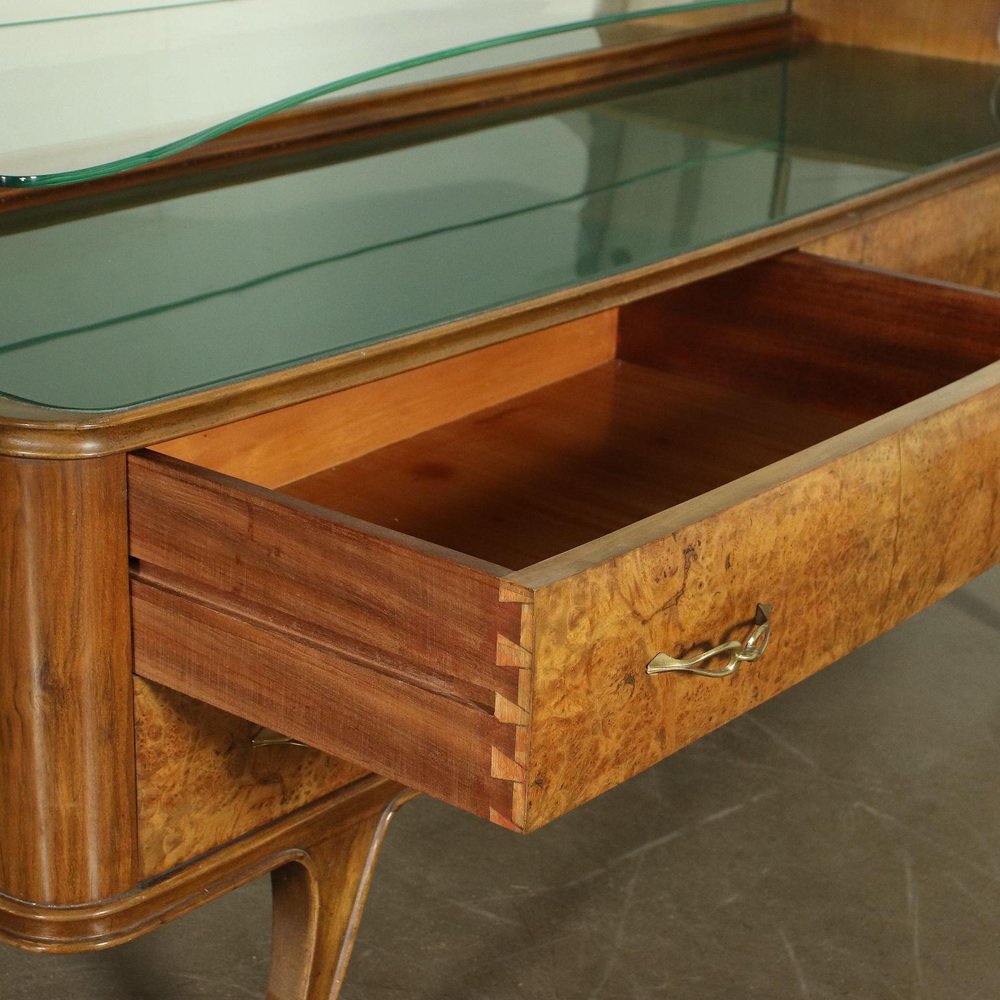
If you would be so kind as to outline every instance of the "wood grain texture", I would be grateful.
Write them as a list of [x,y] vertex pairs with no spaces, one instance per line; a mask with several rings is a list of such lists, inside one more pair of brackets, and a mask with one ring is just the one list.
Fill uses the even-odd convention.
[[130,889],[136,877],[135,804],[125,482],[124,457],[55,462],[0,459],[0,755],[0,892],[11,897],[48,905],[84,904]]
[[135,684],[136,756],[140,869],[142,878],[150,878],[247,833],[364,776],[363,768],[320,752],[294,746],[252,746],[256,725],[137,677]]
[[284,486],[292,496],[518,570],[693,498],[936,389],[1000,358],[1000,299],[792,254],[642,301],[621,310],[619,355],[629,363],[609,363]]
[[858,423],[931,392],[1000,359],[1000,296],[980,294],[793,253],[633,304],[621,311],[619,356],[676,371],[701,372],[709,381],[741,393],[751,387],[758,397],[778,398],[814,410],[840,413]]
[[511,701],[498,694],[494,713],[496,720],[514,728],[504,733],[503,743],[491,747],[491,776],[495,779],[494,800],[490,806],[490,821],[523,832],[527,820],[525,771],[528,761],[532,707],[532,687],[534,636],[534,615],[533,596],[530,591],[511,585],[503,585],[499,599],[516,613],[509,617],[507,631],[498,633],[497,657],[498,663],[518,668],[518,699]]
[[[514,829],[533,829],[605,790],[866,641],[995,562],[1000,388],[1000,296],[919,282],[793,254],[621,312],[618,348],[632,361],[609,363],[392,445],[287,487],[293,500],[158,456],[133,461],[136,667],[143,675],[378,771]],[[776,605],[776,637],[766,659],[726,681],[644,675],[644,666],[660,649],[676,654],[746,633],[758,601]],[[462,640],[464,653],[444,672],[419,644],[404,663],[394,660],[384,634],[405,642],[391,608],[398,601],[443,646]],[[515,565],[541,560],[514,574],[426,542],[437,542]],[[335,619],[321,619],[326,605],[344,600],[345,581],[330,567],[346,567],[354,595]],[[454,580],[475,581],[476,605],[455,601]],[[346,505],[351,513],[406,529],[410,537],[332,512]],[[398,589],[405,579],[420,580],[418,602]],[[952,526],[943,540],[925,527],[939,522]],[[365,605],[379,600],[386,624]]]
[[[308,861],[311,847],[383,814],[407,791],[391,782],[372,776],[311,804],[264,828],[253,836],[237,839],[187,865],[113,897],[78,906],[38,906],[0,895],[0,940],[25,950],[49,953],[73,953],[104,949],[130,941],[219,897],[246,883],[290,863]],[[294,945],[299,956],[307,945],[300,940]]]
[[382,673],[472,704],[492,706],[497,691],[516,698],[517,672],[495,665],[498,604],[496,578],[492,567],[307,504],[160,456],[136,455],[129,458],[129,518],[132,556],[140,561],[142,576],[203,596],[205,600],[294,634],[307,641],[332,647]]
[[997,34],[1000,11],[995,0],[879,0],[878,4],[865,0],[793,0],[794,13],[802,19],[809,32],[822,41],[916,53],[987,63],[1000,63]]
[[606,362],[615,355],[617,311],[609,310],[576,321],[273,412],[158,445],[155,451],[267,487],[278,487],[402,439],[449,422]]
[[272,871],[273,926],[267,1000],[338,1000],[376,861],[389,823],[400,806],[413,797],[410,792],[402,792],[389,802],[381,814],[361,815],[354,823],[308,845],[297,860]]
[[491,773],[494,749],[513,759],[516,741],[515,725],[494,715],[495,703],[485,707],[461,702],[373,670],[367,662],[354,662],[335,649],[307,641],[198,602],[189,597],[134,581],[135,669],[139,675],[300,740],[323,751],[342,757],[487,818],[504,797]]
[[898,533],[892,554],[891,596],[880,628],[887,629],[922,608],[942,598],[1000,560],[1000,390],[983,394],[935,419],[916,424],[898,434],[899,492]]
[[984,289],[1000,293],[1000,223],[997,219],[996,206],[1000,204],[1000,173],[971,184],[962,186],[901,210],[806,245],[804,250],[842,260]]
[[[826,445],[784,464],[800,464],[799,473],[787,477],[774,468],[644,525],[646,544],[606,543],[565,563],[574,570],[536,589],[536,647],[526,830],[534,829],[620,782],[847,653],[1000,560],[1000,367],[999,363],[965,382],[973,391],[948,406],[949,389],[882,420],[886,435],[877,434],[878,420],[831,443],[839,453],[829,458]],[[660,650],[677,656],[747,634],[757,602],[774,603],[774,633],[764,658],[721,681],[684,675],[646,676],[645,665]],[[526,585],[537,584],[538,570],[516,577]]]
[[[515,612],[498,619],[495,660],[518,676],[516,697],[496,696],[493,708],[467,705],[381,674],[332,650],[137,581],[135,587],[136,661],[139,673],[394,777],[512,829],[533,830],[603,792],[857,647],[1000,559],[1000,366],[999,362],[931,395],[652,518],[514,575],[499,585],[500,604]],[[774,637],[764,659],[722,682],[683,676],[648,678],[644,666],[660,649],[678,655],[747,634],[757,602],[774,603]]]
[[292,496],[516,569],[580,545],[705,492],[835,434],[851,425],[851,418],[816,410],[806,401],[784,402],[776,392],[759,393],[754,386],[718,387],[703,380],[710,372],[661,371],[637,364],[613,362],[283,487]]

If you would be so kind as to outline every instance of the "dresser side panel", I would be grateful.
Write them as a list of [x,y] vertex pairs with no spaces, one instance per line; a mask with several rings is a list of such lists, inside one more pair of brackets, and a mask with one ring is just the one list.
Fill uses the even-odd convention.
[[83,903],[119,894],[132,886],[136,870],[136,835],[125,463],[123,455],[91,460],[49,461],[0,459],[0,747],[0,891],[10,896],[56,906]]

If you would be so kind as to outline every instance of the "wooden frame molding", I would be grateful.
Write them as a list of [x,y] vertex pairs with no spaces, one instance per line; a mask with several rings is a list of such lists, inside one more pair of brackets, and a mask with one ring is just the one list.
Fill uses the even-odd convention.
[[566,290],[358,350],[186,396],[128,410],[93,413],[50,409],[0,396],[0,455],[45,458],[67,458],[100,456],[151,445],[371,381],[598,312],[790,250],[956,187],[988,177],[1000,167],[1000,149],[974,156],[851,201],[636,270]]
[[303,156],[340,143],[366,140],[408,130],[433,127],[502,110],[506,112],[541,102],[575,97],[602,88],[639,82],[668,74],[780,50],[803,40],[800,24],[789,14],[776,14],[651,38],[627,29],[618,34],[640,38],[585,52],[367,94],[314,103],[275,114],[167,159],[84,183],[40,188],[0,188],[0,213],[45,205],[60,205],[85,199],[89,206],[98,195],[133,190],[140,199],[156,200],[167,193],[174,194],[239,182],[251,166],[257,178],[264,171],[283,172],[302,165]]
[[[75,953],[104,949],[128,942],[258,877],[292,863],[311,867],[310,849],[349,828],[387,813],[389,817],[415,794],[388,780],[372,776],[306,807],[250,836],[233,842],[187,866],[121,894],[80,905],[64,906],[40,905],[0,894],[0,940],[24,950],[51,953]],[[359,916],[363,900],[348,892],[347,899]]]
[[1000,63],[1000,49],[997,38],[999,11],[994,0],[827,0],[793,0],[794,13],[803,19],[806,29],[822,41],[988,63]]

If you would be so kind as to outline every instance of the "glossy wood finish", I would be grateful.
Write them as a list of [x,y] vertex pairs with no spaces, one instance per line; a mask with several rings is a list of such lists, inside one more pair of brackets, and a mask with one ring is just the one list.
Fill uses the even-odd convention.
[[0,893],[42,905],[86,904],[130,889],[137,878],[131,697],[131,662],[124,456],[85,461],[55,462],[0,459],[0,771]]
[[[259,489],[252,500],[244,484],[167,459],[131,458],[130,505],[131,552],[140,562],[133,592],[137,668],[144,676],[377,771],[393,775],[418,790],[445,788],[447,797],[487,816],[496,794],[488,766],[494,745],[512,754],[514,733],[494,715],[500,705],[517,700],[518,669],[497,661],[498,634],[504,632],[511,614],[499,602],[496,579],[485,563],[450,558],[433,548],[308,505],[282,501]],[[219,686],[227,690],[219,699],[207,696]]]
[[707,492],[958,379],[1000,357],[1000,300],[792,254],[626,306],[620,311],[619,360],[284,486],[282,492],[513,569],[523,568]]
[[[128,892],[88,904],[73,906],[40,906],[0,896],[0,939],[26,950],[53,953],[69,953],[105,949],[133,939],[183,915],[249,881],[290,864],[304,864],[317,871],[309,856],[314,848],[321,854],[330,838],[364,825],[370,830],[369,820],[382,816],[409,793],[394,783],[372,776],[305,807],[249,837],[238,839],[157,879],[134,885]],[[288,981],[290,967],[305,966],[313,954],[307,942],[301,943],[277,981]],[[340,874],[331,873],[344,884],[349,875],[364,885],[365,872],[355,853]],[[286,942],[290,922],[286,922]]]
[[1000,13],[995,0],[880,0],[877,4],[866,0],[793,0],[794,13],[803,19],[809,31],[821,40],[851,45],[880,48],[988,63],[1000,62],[1000,49],[997,38]]
[[[261,874],[274,871],[276,910],[271,1000],[323,1000],[338,988],[395,784],[369,777],[305,805],[358,770],[296,749],[309,763],[259,766],[244,744],[251,725],[141,681],[137,693],[138,817],[134,795],[123,450],[253,416],[255,422],[180,443],[181,455],[274,485],[315,474],[316,498],[330,505],[352,477],[321,485],[327,464],[369,462],[363,451],[399,446],[413,462],[415,434],[440,434],[449,462],[473,425],[546,382],[547,412],[562,439],[535,440],[536,470],[520,455],[525,492],[477,516],[455,507],[443,528],[507,546],[494,565],[159,459],[141,458],[133,502],[140,560],[134,584],[140,670],[234,710],[361,759],[516,829],[534,829],[783,688],[962,583],[1000,555],[1000,368],[995,364],[888,414],[884,410],[993,360],[992,302],[880,278],[822,272],[810,261],[776,264],[622,313],[621,365],[610,360],[615,312],[542,340],[523,335],[715,274],[867,220],[861,235],[817,245],[842,256],[997,288],[988,257],[967,246],[996,250],[981,197],[996,198],[996,152],[860,200],[630,274],[338,358],[122,415],[55,414],[4,400],[0,454],[69,458],[66,462],[0,459],[0,814],[0,938],[37,951],[86,951],[127,941]],[[678,652],[745,632],[755,601],[774,600],[776,637],[764,660],[725,681],[645,677],[643,663],[660,648]],[[549,491],[556,523],[586,525],[577,538],[538,535],[520,556],[504,523],[529,534],[530,492],[552,470],[566,477]],[[484,451],[464,484],[428,460],[419,479],[425,499],[489,494],[488,468],[508,459],[501,446]],[[571,466],[580,453],[618,454],[621,491],[582,495],[588,477]],[[681,414],[655,485],[647,478],[657,432]],[[818,2],[799,4],[867,32],[883,22]],[[978,177],[978,186],[880,223],[879,216]],[[374,406],[379,419],[358,445],[341,432]],[[423,366],[501,343],[433,374]],[[804,337],[776,311],[782,302],[809,325]],[[245,458],[225,454],[259,435],[261,450]],[[303,422],[311,429],[288,450],[280,443]],[[887,311],[869,292],[894,288]],[[327,399],[322,394],[368,382],[370,387]],[[765,288],[787,280],[767,308]],[[459,392],[464,380],[486,383],[481,391]],[[876,346],[880,367],[860,362]]]
[[748,404],[748,395],[713,384],[679,364],[667,372],[643,363],[614,361],[499,406],[285,486],[283,493],[482,558],[511,570],[524,568],[666,509],[845,430],[852,422],[848,416],[802,406],[770,393]]
[[1000,292],[1000,229],[995,210],[1000,201],[1000,173],[947,192],[910,207],[807,245],[804,249],[838,259]]
[[326,754],[296,746],[262,746],[253,742],[259,726],[138,678],[135,682],[135,718],[139,859],[141,875],[145,880],[227,843],[365,776],[362,768]]
[[297,632],[313,643],[340,645],[356,661],[412,684],[475,704],[492,704],[492,693],[511,683],[500,668],[483,672],[480,665],[494,653],[497,616],[494,567],[370,525],[172,460],[139,454],[129,458],[131,556],[140,561],[136,578],[164,590],[185,590],[203,595],[207,603]]
[[437,427],[610,360],[615,354],[617,315],[612,310],[418,369],[364,384],[345,391],[158,445],[157,452],[268,487],[277,487],[429,429]]
[[[502,788],[497,788],[490,773],[493,747],[513,757],[516,733],[486,705],[470,703],[384,673],[338,648],[337,636],[323,643],[304,637],[299,622],[280,628],[242,614],[230,614],[190,597],[136,581],[132,594],[137,633],[135,666],[141,675],[382,773],[393,775],[413,788],[429,791],[471,812],[488,818],[491,807],[502,810]],[[486,671],[496,657],[497,634],[492,632],[493,653],[478,662]],[[516,698],[517,668],[510,673]]]
[[899,406],[1000,359],[1000,298],[867,269],[843,266],[812,255],[794,253],[631,305],[622,311],[620,357],[700,374],[712,384],[734,390],[752,384],[755,394],[862,421]]
[[[996,560],[1000,422],[1000,298],[793,255],[621,310],[618,353],[625,357],[347,462],[273,493],[151,454],[131,460],[136,661],[138,673],[367,765],[507,826],[533,830],[850,650]],[[761,673],[749,668],[729,681],[645,677],[644,666],[661,649],[672,653],[746,632],[757,601],[775,603],[783,632]],[[948,538],[925,540],[915,526],[955,517]],[[919,588],[906,582],[922,563],[938,567]],[[969,487],[968,497],[949,498],[955,476]],[[344,517],[341,508],[384,526]]]
[[272,871],[273,926],[268,1000],[335,1000],[339,996],[375,865],[389,823],[400,806],[413,797],[409,791],[401,791],[389,801],[381,813],[355,816],[351,824],[336,828],[307,846],[299,859]]

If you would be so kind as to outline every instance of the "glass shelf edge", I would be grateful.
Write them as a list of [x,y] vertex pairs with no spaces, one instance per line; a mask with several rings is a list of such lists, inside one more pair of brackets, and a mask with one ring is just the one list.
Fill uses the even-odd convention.
[[[0,173],[0,190],[19,190],[61,186],[94,180],[152,164],[183,153],[249,125],[324,97],[342,93],[363,84],[477,53],[584,30],[598,28],[676,13],[751,5],[755,0],[691,0],[687,3],[662,5],[641,10],[600,16],[503,35],[442,49],[386,64],[330,81],[252,109],[149,150],[86,167],[48,173],[22,174]],[[106,15],[85,15],[89,17],[120,15],[137,11],[116,11]],[[205,3],[195,1],[175,6],[201,6]],[[214,4],[229,0],[209,0]]]

